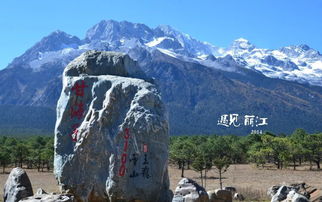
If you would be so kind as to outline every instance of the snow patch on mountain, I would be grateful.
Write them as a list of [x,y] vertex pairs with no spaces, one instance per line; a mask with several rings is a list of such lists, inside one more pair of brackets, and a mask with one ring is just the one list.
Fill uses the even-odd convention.
[[179,58],[177,54],[169,50],[160,48],[157,48],[159,51],[165,54],[175,58]]
[[174,39],[169,37],[160,37],[156,38],[153,40],[147,43],[144,44],[148,46],[148,47],[152,47],[156,46],[162,42],[163,40],[168,39],[174,41]]

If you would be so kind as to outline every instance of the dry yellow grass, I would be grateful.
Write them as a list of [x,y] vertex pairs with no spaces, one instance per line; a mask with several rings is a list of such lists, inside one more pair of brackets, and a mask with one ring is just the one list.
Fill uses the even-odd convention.
[[[273,185],[284,183],[288,184],[289,183],[304,182],[321,190],[322,188],[322,171],[313,171],[303,170],[308,168],[302,168],[302,170],[295,171],[290,169],[284,170],[268,169],[260,169],[256,168],[251,165],[232,165],[224,175],[223,186],[235,186],[239,192],[251,198],[259,198],[257,197],[265,198],[267,189]],[[48,192],[59,192],[56,180],[51,172],[39,172],[33,169],[31,170],[25,169],[32,183],[34,191],[38,188],[42,188]],[[170,187],[173,191],[181,177],[181,171],[174,166],[169,166],[170,183]],[[219,180],[217,179],[218,175],[214,168],[208,172],[208,178],[206,186],[207,190],[215,189],[219,187]],[[200,183],[199,173],[192,170],[185,170],[185,177],[191,178]],[[0,195],[0,202],[3,198],[3,186],[9,174],[0,174],[0,184],[1,188]],[[11,169],[7,169],[8,173]]]

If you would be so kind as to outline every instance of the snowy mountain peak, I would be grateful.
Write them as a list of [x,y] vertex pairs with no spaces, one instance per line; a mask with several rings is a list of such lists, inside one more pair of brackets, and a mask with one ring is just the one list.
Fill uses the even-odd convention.
[[317,51],[304,44],[295,46],[288,46],[280,48],[275,50],[255,48],[248,40],[240,38],[234,41],[232,47],[225,52],[225,54],[231,54],[237,62],[247,68],[255,70],[264,74],[265,76],[273,78],[277,78],[294,81],[301,83],[309,83],[307,84],[322,86],[322,80],[320,79],[322,75],[322,58],[321,54]]
[[162,32],[162,35],[166,36],[175,37],[181,35],[182,35],[182,33],[168,25],[160,25],[154,29],[157,34],[161,34]]
[[234,41],[234,42],[239,43],[249,43],[249,40],[246,39],[241,37],[242,38],[239,38],[235,40]]
[[8,66],[8,68],[17,67],[22,67],[26,68],[30,67],[30,62],[36,60],[40,59],[38,58],[43,58],[41,55],[45,54],[44,53],[61,51],[62,50],[68,48],[76,48],[82,43],[80,39],[76,37],[59,30],[56,30],[47,36],[42,39],[32,47],[25,52],[24,54],[19,57],[15,58]]
[[249,51],[254,49],[255,47],[254,45],[250,43],[247,39],[241,38],[234,40],[234,42],[232,44],[232,49],[238,49],[245,50],[249,50]]
[[48,39],[53,40],[58,39],[59,41],[63,41],[71,39],[78,39],[77,37],[69,34],[65,32],[60,30],[57,30],[51,33],[47,36],[43,38],[43,40]]
[[149,28],[149,27],[143,24],[137,23],[133,23],[125,21],[117,22],[119,21],[109,20],[104,20],[99,23],[95,25],[87,31],[86,35],[86,39],[90,41],[95,40],[101,40],[110,41],[120,40],[123,38],[131,39],[132,38],[136,38],[141,39],[146,41],[147,40],[151,39],[153,35],[153,30]]
[[302,58],[304,58],[302,57],[314,59],[318,58],[322,59],[322,56],[318,51],[311,48],[307,45],[306,44],[303,44],[295,46],[290,46],[284,47],[280,49],[278,49],[288,57],[289,57],[296,58],[294,57]]
[[307,51],[311,49],[308,45],[304,44],[302,44],[297,47],[301,48],[303,51]]
[[55,30],[57,31],[53,31],[50,35],[49,33],[49,36],[54,35],[59,35],[70,36],[72,35],[70,35],[65,32],[60,30]]
[[81,42],[81,40],[75,36],[70,35],[62,31],[58,30],[53,32],[46,37],[45,37],[33,47],[32,48],[33,50],[37,50],[39,52],[56,51],[61,49],[65,47],[71,47],[69,46],[77,47]]
[[109,32],[113,31],[115,23],[115,21],[111,20],[103,20],[99,22],[99,23],[95,25],[87,31],[86,36],[86,38],[90,40],[97,39],[102,39],[108,35],[109,33]]

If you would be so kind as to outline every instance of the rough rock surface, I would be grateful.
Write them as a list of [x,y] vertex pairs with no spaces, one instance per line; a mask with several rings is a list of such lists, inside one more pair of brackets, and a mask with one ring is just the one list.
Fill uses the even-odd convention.
[[271,202],[278,202],[283,200],[286,199],[288,194],[290,190],[287,186],[281,186],[278,190],[275,195],[272,196]]
[[293,190],[288,193],[286,201],[297,202],[309,202],[309,200],[304,196],[298,193],[297,194],[295,190]]
[[227,190],[215,189],[217,190],[209,191],[208,190],[209,200],[211,202],[231,202],[232,200],[232,192]]
[[57,179],[63,190],[74,195],[77,201],[130,201],[134,200],[149,201],[171,201],[171,194],[169,190],[168,163],[168,123],[164,106],[157,90],[153,84],[149,83],[134,61],[124,54],[112,52],[89,51],[83,54],[70,63],[65,69],[63,77],[63,89],[57,105],[57,120],[55,130],[55,149],[54,172]]
[[172,202],[208,202],[209,200],[208,195],[205,189],[191,179],[187,178],[182,178],[179,182],[176,188]]
[[234,187],[224,187],[223,190],[226,190],[231,192],[231,193],[233,197],[236,192],[237,194],[237,189]]
[[17,168],[12,169],[5,184],[4,189],[4,202],[17,202],[21,199],[33,195],[32,186],[30,182],[29,178],[25,171],[21,168],[17,167]]
[[104,75],[113,75],[125,77],[140,78],[146,78],[144,73],[137,64],[137,62],[131,59],[128,55],[116,52],[89,51],[84,53],[79,57],[75,58],[66,68],[64,72],[65,76],[93,75],[97,76]]

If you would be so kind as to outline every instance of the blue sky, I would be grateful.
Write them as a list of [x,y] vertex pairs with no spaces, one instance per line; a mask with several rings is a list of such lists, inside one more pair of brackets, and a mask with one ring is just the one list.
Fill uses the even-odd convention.
[[124,20],[142,23],[152,27],[162,24],[167,24],[200,40],[209,42],[217,46],[226,47],[230,45],[233,40],[242,37],[249,40],[258,47],[267,48],[277,48],[289,45],[306,44],[322,52],[322,0],[316,0],[194,0],[161,0],[116,0],[112,1],[104,0],[57,0],[53,1],[35,0],[22,1],[18,0],[0,0],[0,25],[1,29],[0,46],[0,69],[4,68],[15,57],[20,55],[43,37],[58,29],[79,37],[83,38],[87,29],[104,19]]

